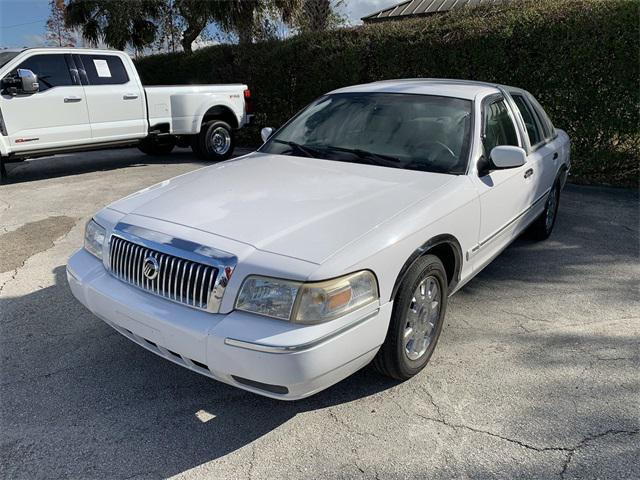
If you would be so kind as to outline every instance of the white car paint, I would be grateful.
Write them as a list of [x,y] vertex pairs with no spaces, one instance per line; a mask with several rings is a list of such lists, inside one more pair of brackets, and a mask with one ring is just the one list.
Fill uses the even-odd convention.
[[[71,291],[85,306],[125,336],[169,360],[216,379],[267,396],[284,399],[307,397],[341,380],[370,362],[385,339],[392,311],[395,287],[410,262],[425,251],[425,245],[443,238],[459,251],[459,269],[450,282],[450,295],[460,288],[510,243],[543,211],[546,197],[557,177],[563,185],[569,166],[569,137],[559,129],[543,146],[530,147],[523,123],[509,93],[527,94],[517,89],[475,82],[432,80],[398,80],[351,87],[337,92],[384,91],[459,97],[474,100],[473,138],[467,174],[449,175],[257,152],[167,180],[109,205],[93,217],[106,231],[107,238],[127,224],[151,239],[170,238],[172,248],[185,239],[204,248],[226,252],[237,260],[217,312],[203,312],[164,299],[123,283],[109,273],[109,244],[104,245],[102,262],[82,249],[70,258],[67,269]],[[302,281],[330,279],[362,269],[373,271],[379,283],[380,301],[335,320],[317,325],[304,326],[234,310],[235,299],[247,275],[261,275]],[[505,96],[527,158],[523,166],[478,176],[478,163],[482,155],[481,141],[483,100],[496,95]],[[238,377],[266,384],[286,387],[287,393],[268,392],[258,384],[239,383]]]
[[121,61],[128,76],[126,83],[103,85],[92,84],[80,80],[80,73],[72,68],[75,84],[59,86],[29,95],[21,94],[13,96],[4,91],[0,97],[0,110],[5,131],[0,134],[0,153],[3,157],[61,151],[84,146],[88,148],[125,142],[135,142],[146,137],[160,126],[169,126],[162,131],[179,136],[199,134],[205,113],[214,107],[228,109],[235,121],[233,126],[242,127],[249,122],[250,116],[246,110],[244,93],[247,88],[244,84],[144,87],[130,57],[124,52],[109,50],[64,48],[35,48],[22,51],[0,69],[0,80],[9,75],[31,57],[43,55],[98,55],[105,58],[114,57]]

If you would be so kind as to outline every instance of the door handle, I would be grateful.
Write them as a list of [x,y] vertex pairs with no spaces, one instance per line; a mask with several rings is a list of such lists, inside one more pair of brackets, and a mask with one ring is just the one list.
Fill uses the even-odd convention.
[[126,100],[137,99],[138,97],[138,95],[133,93],[130,93],[123,95],[123,99]]
[[530,168],[524,173],[524,177],[525,179],[528,178],[533,175],[534,171],[532,168]]
[[73,103],[82,101],[82,97],[75,96],[71,96],[69,97],[64,97],[64,103]]
[[554,152],[553,159],[554,160],[558,159],[559,154],[557,153],[559,152]]

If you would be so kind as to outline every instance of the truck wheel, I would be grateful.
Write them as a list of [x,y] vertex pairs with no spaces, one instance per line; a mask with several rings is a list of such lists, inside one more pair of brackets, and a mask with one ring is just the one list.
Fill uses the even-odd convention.
[[7,179],[8,177],[7,170],[6,172],[5,162],[1,156],[0,159],[0,181],[3,181]]
[[221,161],[230,158],[233,153],[235,143],[234,132],[229,124],[220,120],[212,120],[203,124],[199,135],[195,136],[192,143],[192,151],[200,158],[207,161]]
[[191,145],[191,136],[178,136],[176,140],[176,145],[180,148],[189,148]]
[[139,150],[148,155],[156,156],[169,154],[174,149],[175,145],[175,140],[172,138],[165,138],[161,139],[155,138],[145,138],[139,142],[138,146]]
[[384,342],[373,361],[373,365],[380,373],[398,380],[407,380],[422,370],[428,362],[436,346],[443,324],[447,305],[448,289],[445,269],[439,258],[433,255],[426,255],[416,261],[407,273],[395,298],[389,328]]

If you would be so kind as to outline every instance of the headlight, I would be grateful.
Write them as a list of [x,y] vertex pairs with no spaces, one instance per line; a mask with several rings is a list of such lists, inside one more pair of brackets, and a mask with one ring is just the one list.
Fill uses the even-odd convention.
[[84,249],[99,259],[102,259],[103,246],[105,239],[105,229],[99,225],[92,219],[86,225],[84,243]]
[[236,309],[302,324],[313,324],[325,322],[347,314],[372,302],[379,298],[377,283],[374,275],[368,271],[363,271],[327,281],[312,283],[304,283],[259,276],[250,276],[245,279],[236,301]]

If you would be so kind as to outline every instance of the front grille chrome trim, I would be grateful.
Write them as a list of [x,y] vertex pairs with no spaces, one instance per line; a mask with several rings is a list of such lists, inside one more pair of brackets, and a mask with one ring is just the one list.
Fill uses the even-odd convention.
[[[107,267],[111,274],[122,281],[146,292],[185,306],[213,313],[219,312],[225,289],[237,263],[237,257],[214,248],[175,238],[162,233],[123,223],[117,224],[109,238]],[[148,280],[142,273],[144,259],[150,256],[157,261],[159,274],[152,280]]]

